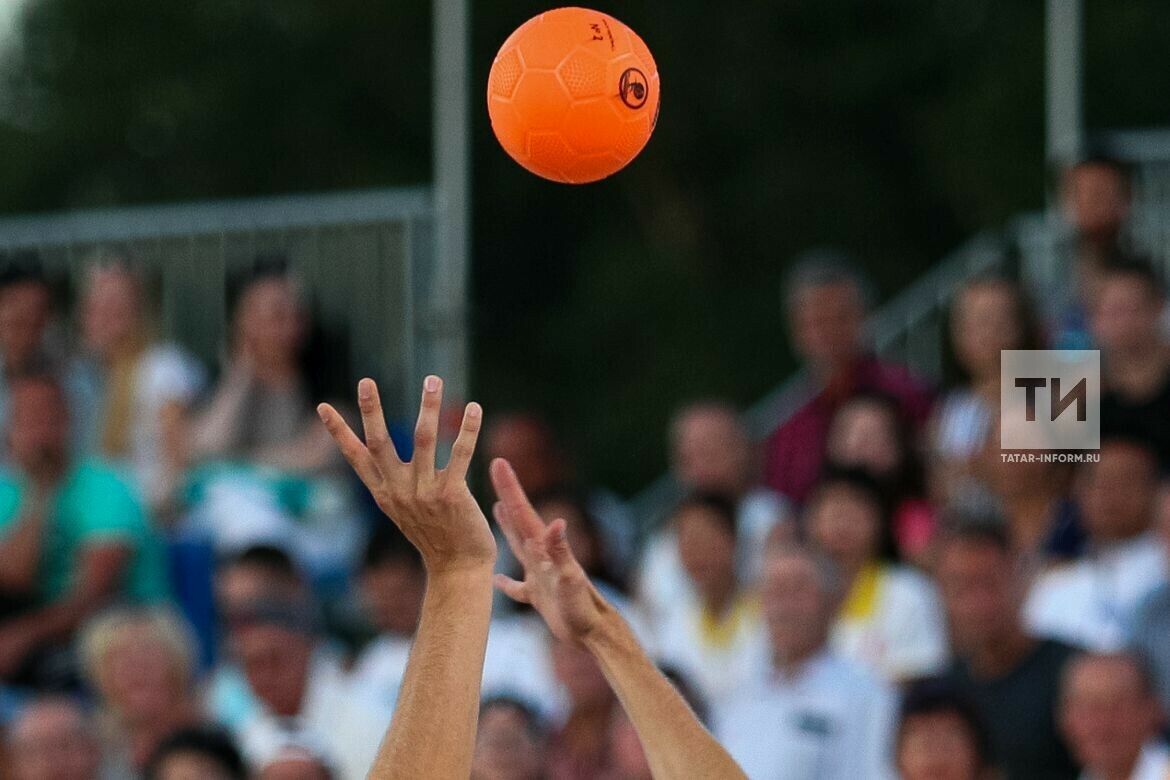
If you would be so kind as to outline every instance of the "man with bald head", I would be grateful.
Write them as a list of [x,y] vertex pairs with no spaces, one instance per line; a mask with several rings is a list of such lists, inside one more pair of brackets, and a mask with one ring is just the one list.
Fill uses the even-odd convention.
[[828,647],[829,632],[842,594],[842,580],[831,562],[809,549],[779,541],[771,545],[764,560],[762,597],[770,642],[769,657],[760,659],[758,678],[715,711],[715,733],[749,777],[781,777],[791,780],[845,780],[892,777],[890,751],[895,704],[893,692],[862,668],[835,655]]
[[1170,752],[1159,738],[1159,728],[1164,721],[1147,672],[1139,658],[1128,653],[1085,654],[1071,662],[1065,672],[1059,713],[1061,725],[1077,757],[1085,765],[1081,780],[1164,780],[1170,776]]
[[61,697],[46,697],[28,704],[11,726],[7,739],[12,780],[97,780],[101,775],[101,755],[100,746],[92,723],[87,715],[75,701]]

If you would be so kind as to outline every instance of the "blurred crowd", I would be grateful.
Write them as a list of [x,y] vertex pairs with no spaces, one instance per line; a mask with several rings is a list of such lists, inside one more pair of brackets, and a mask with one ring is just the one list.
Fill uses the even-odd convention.
[[[945,382],[938,388],[868,350],[863,326],[872,294],[846,257],[818,251],[795,262],[783,303],[811,387],[808,401],[763,441],[754,440],[733,404],[707,398],[677,409],[664,439],[682,498],[644,539],[619,497],[578,477],[571,450],[537,409],[487,415],[480,459],[508,458],[544,519],[564,518],[573,553],[751,778],[821,778],[1166,780],[1170,762],[1170,358],[1164,283],[1127,236],[1131,184],[1124,164],[1092,157],[1065,171],[1060,188],[1069,229],[1061,289],[1027,290],[1007,275],[969,278],[950,304]],[[213,382],[206,367],[155,333],[151,287],[126,258],[103,254],[88,265],[71,317],[57,310],[54,288],[30,265],[13,265],[0,279],[0,727],[0,776],[22,780],[136,778],[362,778],[393,711],[426,586],[415,550],[361,493],[312,410],[321,392],[303,358],[310,324],[301,292],[284,268],[264,263],[234,291],[230,345]],[[535,616],[500,603],[489,634],[473,777],[483,780],[637,780],[651,776],[637,737],[591,655],[553,640]],[[1102,364],[1101,448],[1081,463],[1005,460],[1000,451],[1000,351],[1047,347],[1098,348]]]

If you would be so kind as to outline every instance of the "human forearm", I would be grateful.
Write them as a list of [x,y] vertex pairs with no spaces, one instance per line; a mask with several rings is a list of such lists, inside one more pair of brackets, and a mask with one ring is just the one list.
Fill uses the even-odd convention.
[[481,676],[492,601],[490,565],[429,575],[421,616],[392,723],[369,775],[377,780],[396,778],[467,778],[470,771],[479,704]]
[[21,519],[12,530],[0,543],[0,588],[17,593],[27,593],[35,588],[37,574],[40,562],[45,513],[37,501],[23,512]]
[[595,657],[639,735],[654,777],[659,780],[699,777],[710,778],[745,778],[742,771],[706,729],[679,693],[642,650],[630,628],[611,605],[605,604],[602,609],[602,617],[596,628],[585,638],[585,646]]

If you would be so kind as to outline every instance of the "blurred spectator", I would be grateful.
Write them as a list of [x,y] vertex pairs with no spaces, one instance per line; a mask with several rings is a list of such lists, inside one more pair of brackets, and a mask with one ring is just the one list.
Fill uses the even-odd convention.
[[208,462],[191,477],[190,498],[195,505],[188,530],[209,534],[221,552],[233,552],[254,544],[281,543],[317,580],[349,571],[360,545],[360,524],[351,503],[352,492],[348,474],[337,468],[343,462],[328,433],[313,411],[322,391],[313,384],[319,377],[304,364],[308,317],[294,282],[283,268],[264,267],[246,282],[235,306],[230,360],[207,408],[195,416],[192,426],[192,457]]
[[358,694],[348,683],[340,661],[316,636],[312,616],[302,604],[272,601],[253,605],[245,615],[237,615],[232,630],[232,644],[253,694],[260,704],[260,710],[240,728],[238,736],[244,755],[254,769],[259,769],[286,744],[321,745],[329,764],[336,767],[342,780],[365,778],[390,719],[390,711],[374,707],[369,698]]
[[309,610],[313,608],[313,600],[306,580],[288,554],[278,547],[257,544],[223,560],[217,570],[214,583],[217,612],[223,634],[219,639],[227,646],[220,648],[221,662],[214,668],[207,686],[207,706],[218,722],[233,730],[238,730],[246,721],[254,716],[260,706],[253,695],[245,677],[232,655],[230,644],[230,628],[240,616],[246,617],[255,604],[272,602],[298,604]]
[[827,464],[862,470],[873,479],[881,490],[883,501],[891,513],[891,532],[899,556],[909,562],[921,563],[926,561],[930,543],[935,531],[936,521],[934,510],[927,499],[922,468],[910,429],[895,399],[880,393],[863,392],[844,403],[832,419],[827,444]]
[[39,654],[66,644],[80,623],[109,601],[119,597],[146,603],[166,596],[167,586],[161,549],[135,491],[106,467],[96,462],[72,460],[68,450],[69,423],[63,391],[57,381],[45,376],[26,376],[12,383],[10,441],[14,472],[0,476],[0,561],[0,590],[7,598],[6,614],[0,614],[0,679],[20,675],[27,684],[49,685],[57,653]]
[[79,705],[71,699],[60,697],[47,697],[31,701],[11,726],[7,739],[9,751],[9,768],[11,780],[98,780],[115,777],[102,772],[100,746],[93,723]]
[[1147,673],[1139,659],[1127,654],[1106,655],[1085,655],[1071,661],[1064,677],[1060,707],[1061,725],[1078,758],[1085,768],[1082,778],[1089,780],[1164,780],[1170,776],[1170,751],[1158,736],[1163,719]]
[[1092,649],[1110,650],[1122,647],[1129,637],[1138,603],[1167,580],[1167,556],[1152,527],[1157,489],[1157,464],[1153,452],[1142,442],[1115,438],[1102,440],[1097,462],[1079,466],[1076,489],[1090,546],[1089,555],[1069,565],[1046,573],[1034,585],[1026,606],[1027,622],[1034,633],[1058,638]]
[[975,705],[955,687],[944,680],[927,678],[911,684],[902,697],[896,749],[896,764],[902,780],[993,780],[999,776],[994,768],[989,736]]
[[177,616],[165,609],[123,609],[111,610],[98,616],[85,627],[80,639],[80,650],[86,677],[100,704],[102,739],[107,765],[128,776],[141,772],[162,742],[176,731],[196,725],[205,719],[195,693],[196,641],[190,630]]
[[669,612],[657,628],[656,644],[662,661],[677,669],[694,683],[703,699],[714,702],[722,701],[752,677],[766,641],[758,596],[755,590],[742,588],[736,576],[737,515],[735,502],[721,495],[698,493],[683,501],[675,510],[671,522],[676,531],[680,558],[694,594]]
[[145,780],[247,780],[248,776],[241,755],[228,734],[215,728],[207,727],[196,727],[175,732],[161,743],[147,765],[144,775]]
[[351,674],[356,689],[374,697],[382,706],[394,708],[398,696],[415,631],[420,617],[426,577],[421,558],[416,548],[390,522],[382,522],[374,529],[367,544],[359,577],[359,588],[371,622],[378,631],[378,636],[363,649]]
[[[653,775],[644,748],[633,724],[624,709],[619,709],[615,714],[609,733],[609,767],[604,780],[653,780]],[[678,672],[670,667],[662,667],[663,674],[672,682],[700,720],[705,723],[707,719],[706,705]]]
[[1164,287],[1150,265],[1140,262],[1128,262],[1108,267],[1101,272],[1095,306],[1092,311],[1092,332],[1101,353],[1102,380],[1101,419],[1102,436],[1126,436],[1148,442],[1155,452],[1162,472],[1170,472],[1170,351],[1162,337],[1161,318],[1165,305]]
[[[1140,603],[1133,624],[1132,646],[1142,657],[1151,670],[1164,713],[1170,718],[1170,641],[1166,641],[1170,634],[1170,570],[1167,574],[1168,581],[1154,591]],[[1170,561],[1170,483],[1164,482],[1159,492],[1157,512],[1157,526],[1168,561]]]
[[81,340],[86,355],[73,366],[71,386],[78,389],[79,402],[75,412],[81,430],[78,436],[88,452],[100,453],[107,460],[125,466],[156,513],[167,508],[186,463],[186,433],[183,423],[187,411],[206,381],[200,366],[177,346],[159,341],[148,316],[149,303],[144,282],[117,256],[103,257],[88,270],[84,292],[80,302]]
[[804,524],[809,540],[835,563],[842,577],[845,595],[832,630],[832,646],[841,656],[866,666],[886,680],[900,681],[937,672],[945,662],[947,653],[942,612],[933,584],[915,571],[897,564],[889,519],[879,486],[866,472],[854,469],[832,469],[827,472],[806,503]]
[[[504,458],[512,465],[529,495],[538,496],[562,490],[577,483],[572,462],[549,423],[534,412],[513,412],[493,415],[483,431],[483,463],[489,463],[497,458]],[[596,520],[605,540],[610,570],[624,579],[631,563],[636,529],[628,508],[616,495],[604,489],[594,488],[585,492],[584,499],[590,515]]]
[[1060,642],[1035,638],[1027,633],[1019,617],[1027,579],[1004,529],[988,521],[959,518],[940,541],[937,574],[947,613],[954,661],[946,677],[972,699],[989,731],[994,757],[1008,780],[1038,780],[1076,777],[1077,769],[1056,729],[1055,713],[1062,670],[1076,650]]
[[516,699],[497,697],[486,699],[481,705],[471,775],[471,780],[542,780],[547,776],[545,768],[545,754],[547,739],[546,729],[538,714],[526,704]]
[[[1079,507],[1071,495],[1072,467],[1068,464],[1041,459],[1008,461],[1003,458],[998,435],[994,435],[985,442],[974,474],[982,480],[981,486],[990,492],[991,502],[1006,522],[1006,531],[1026,570],[1032,575],[1038,575],[1052,565],[1078,558],[1085,552],[1087,536],[1082,523]],[[962,505],[978,498],[976,486],[971,485],[951,502],[955,505]],[[993,430],[1000,434],[1003,425],[1028,425],[1019,420],[997,422]]]
[[896,398],[907,418],[916,429],[924,423],[930,411],[930,396],[925,387],[902,367],[881,362],[869,353],[862,336],[867,304],[865,286],[853,266],[833,252],[814,252],[802,259],[789,277],[787,304],[793,342],[817,394],[771,435],[766,448],[765,483],[798,503],[803,503],[821,471],[830,421],[840,405],[861,390],[879,391]]
[[[52,314],[52,295],[48,284],[38,273],[21,268],[11,268],[0,273],[0,432],[6,432],[9,419],[9,384],[14,378],[27,373],[48,373],[58,368],[59,356],[49,347],[46,335]],[[6,441],[0,452],[7,451]],[[0,463],[7,458],[0,455]]]
[[[790,511],[786,501],[778,494],[758,484],[758,468],[749,436],[734,407],[720,402],[704,402],[683,407],[674,416],[670,429],[670,457],[673,477],[685,491],[726,495],[736,501],[737,549],[737,575],[743,584],[754,584],[759,576],[765,539],[775,524],[790,520]],[[638,599],[654,620],[664,619],[674,605],[693,599],[694,594],[679,558],[676,529],[668,524],[651,537],[642,558],[638,580]]]
[[931,491],[941,506],[961,494],[988,442],[994,441],[994,427],[1000,401],[1000,351],[1007,349],[1040,349],[1042,342],[1032,303],[1022,288],[1015,282],[1000,277],[980,277],[966,283],[954,297],[949,316],[950,352],[953,356],[957,381],[941,399],[933,415],[927,449],[930,456]]
[[608,732],[614,713],[619,709],[616,698],[596,660],[588,651],[550,638],[554,675],[563,688],[568,702],[567,713],[561,725],[552,732],[548,750],[548,775],[559,780],[593,780],[602,774],[607,764]]
[[881,778],[891,776],[891,747],[895,700],[891,690],[859,666],[841,658],[828,648],[829,631],[844,586],[834,564],[809,550],[780,543],[771,545],[765,559],[762,596],[770,639],[769,655],[760,661],[758,678],[723,705],[715,707],[714,732],[749,777],[794,780],[852,780],[856,778]]
[[1061,208],[1071,231],[1069,243],[1063,250],[1065,258],[1061,277],[1069,281],[1065,286],[1045,289],[1045,300],[1049,301],[1054,347],[1065,349],[1091,348],[1086,316],[1095,306],[1102,271],[1122,254],[1125,248],[1125,230],[1131,210],[1131,184],[1129,167],[1119,160],[1101,155],[1084,158],[1064,172],[1060,185]]

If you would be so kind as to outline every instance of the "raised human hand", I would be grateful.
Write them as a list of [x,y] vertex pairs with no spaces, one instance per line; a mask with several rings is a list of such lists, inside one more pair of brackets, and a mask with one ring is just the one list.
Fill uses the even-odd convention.
[[524,580],[518,581],[501,574],[495,576],[495,585],[514,601],[532,605],[538,612],[558,639],[580,647],[599,625],[610,607],[593,585],[572,553],[565,535],[565,519],[557,519],[546,525],[531,505],[511,465],[503,459],[496,459],[490,466],[491,478],[500,501],[494,505],[493,512],[512,550],[524,568]]
[[482,423],[482,408],[474,402],[466,405],[461,426],[446,467],[438,470],[435,463],[443,382],[436,376],[426,377],[415,434],[413,458],[405,463],[400,459],[389,436],[376,384],[368,377],[358,383],[358,404],[361,411],[365,442],[360,439],[331,405],[321,404],[317,411],[344,456],[373,496],[380,509],[399,527],[408,540],[419,550],[428,573],[478,568],[491,568],[497,555],[495,540],[482,511],[467,486],[466,475]]

